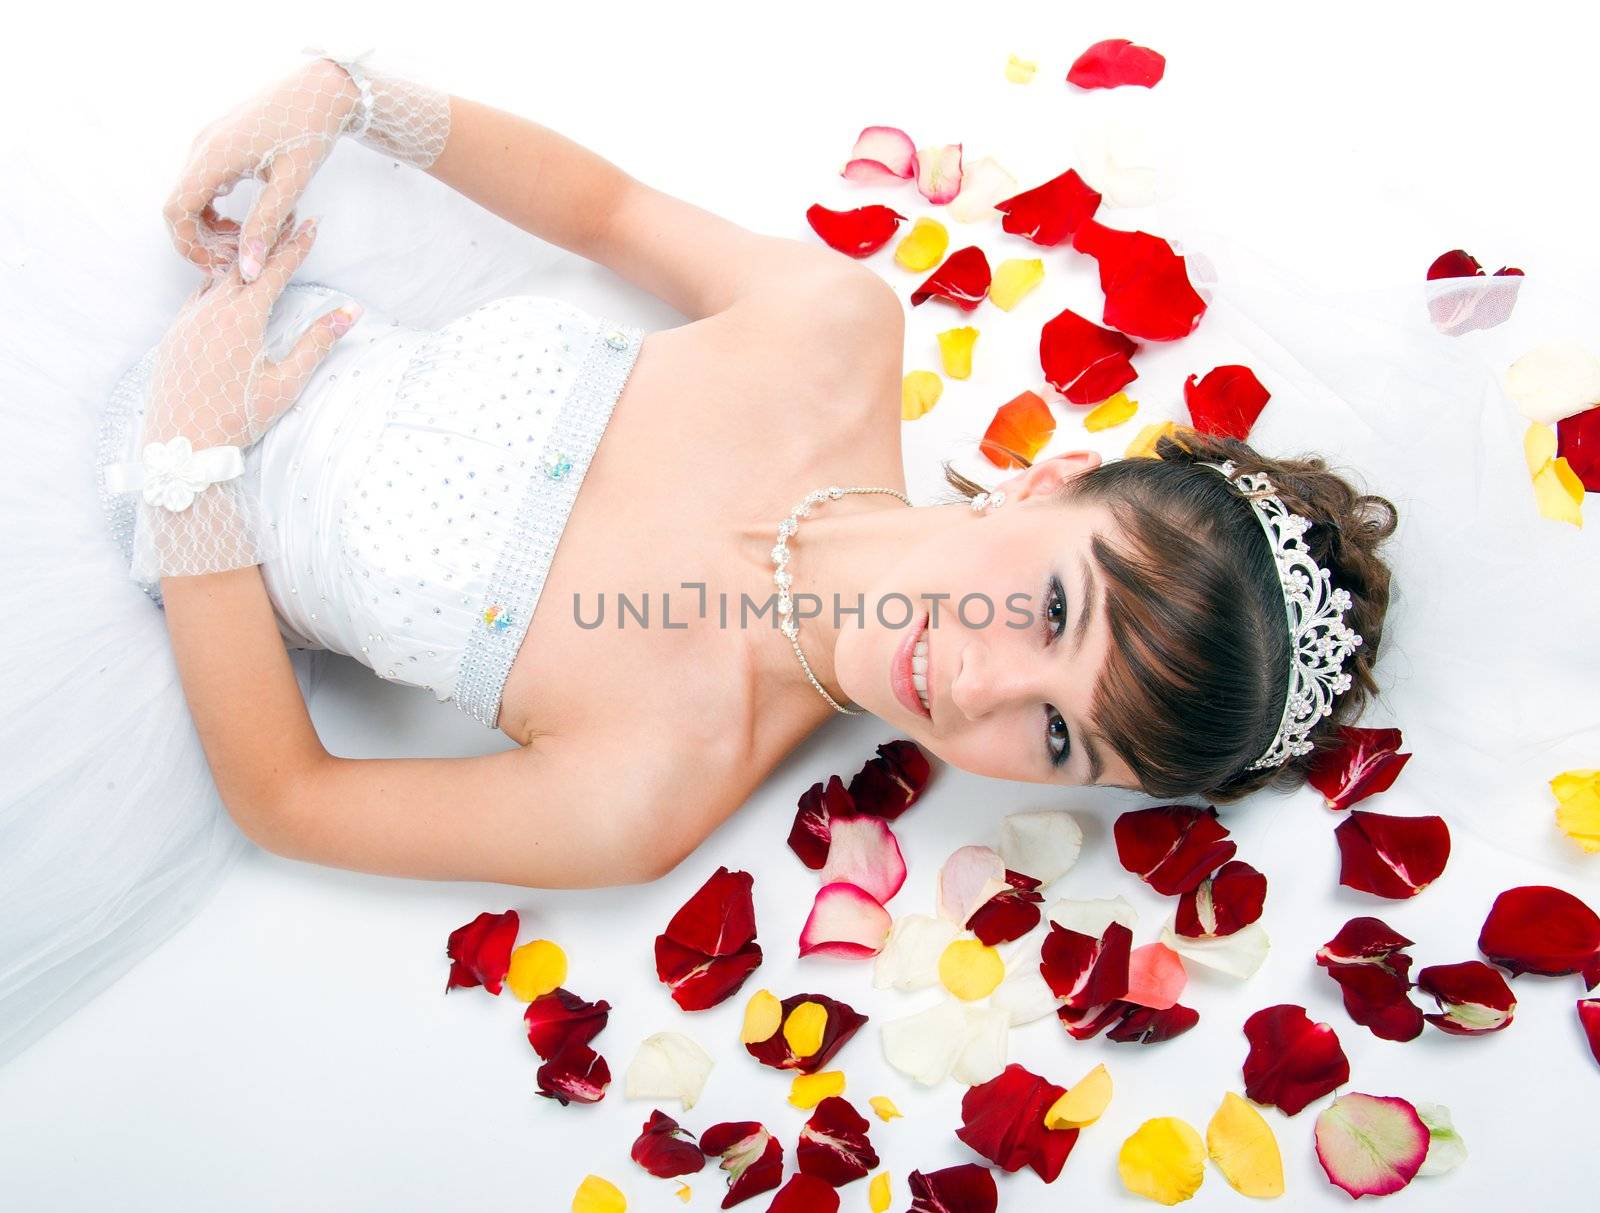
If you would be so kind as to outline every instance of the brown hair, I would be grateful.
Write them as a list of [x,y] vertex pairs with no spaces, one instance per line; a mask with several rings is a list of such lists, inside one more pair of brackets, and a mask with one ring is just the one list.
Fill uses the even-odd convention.
[[[1155,458],[1135,457],[1106,462],[1069,479],[1060,491],[1062,501],[1104,502],[1118,523],[1127,546],[1097,535],[1091,545],[1104,587],[1111,644],[1090,712],[1090,728],[1129,765],[1145,794],[1164,799],[1195,795],[1227,804],[1263,787],[1297,788],[1319,755],[1334,746],[1339,725],[1354,723],[1378,688],[1373,676],[1391,590],[1391,571],[1376,552],[1398,525],[1398,512],[1388,498],[1361,493],[1318,457],[1268,459],[1242,441],[1180,426],[1155,442]],[[1303,538],[1314,559],[1353,600],[1343,621],[1364,639],[1342,666],[1353,682],[1308,736],[1315,748],[1274,768],[1247,769],[1271,744],[1284,710],[1290,664],[1290,639],[1277,567],[1263,527],[1241,488],[1200,462],[1233,460],[1237,474],[1264,473],[1287,509],[1312,521]],[[983,488],[945,463],[945,478],[966,498]],[[1006,449],[1022,468],[1030,461]]]

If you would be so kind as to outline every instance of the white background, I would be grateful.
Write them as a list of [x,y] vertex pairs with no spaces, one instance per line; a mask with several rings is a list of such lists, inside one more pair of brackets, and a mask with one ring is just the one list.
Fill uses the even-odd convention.
[[[805,237],[804,206],[850,198],[834,178],[860,126],[900,124],[921,144],[963,140],[1031,183],[1070,165],[1077,126],[1114,107],[1157,115],[1171,133],[1182,209],[1328,289],[1414,280],[1448,247],[1579,284],[1596,276],[1593,64],[1598,24],[1577,5],[809,4],[805,6],[612,4],[348,6],[335,27],[321,5],[129,7],[114,17],[66,7],[8,31],[7,117],[23,140],[83,147],[92,177],[96,152],[149,162],[127,189],[144,196],[156,245],[161,194],[198,126],[283,71],[306,42],[370,43],[448,89],[527,114],[594,148],[641,178],[762,231]],[[623,1100],[620,1079],[640,1038],[667,1027],[688,1032],[719,1058],[701,1104],[678,1118],[696,1132],[722,1119],[763,1119],[791,1149],[805,1114],[785,1105],[786,1077],[753,1064],[736,1042],[745,993],[821,990],[874,1017],[839,1057],[853,1103],[890,1093],[907,1117],[872,1129],[903,1210],[906,1173],[974,1159],[953,1136],[963,1087],[916,1090],[880,1060],[876,1024],[934,1000],[870,989],[869,965],[794,960],[794,943],[816,883],[782,845],[797,795],[816,779],[853,773],[889,731],[842,720],[817,733],[688,863],[653,887],[558,893],[387,880],[248,854],[198,919],[81,1013],[0,1072],[0,1206],[22,1209],[419,1209],[479,1205],[562,1210],[585,1172],[617,1181],[636,1209],[683,1208],[626,1156],[652,1105]],[[1117,1147],[1147,1117],[1176,1114],[1201,1130],[1226,1089],[1240,1090],[1244,1016],[1272,1002],[1298,1002],[1334,1026],[1353,1062],[1351,1089],[1448,1105],[1472,1155],[1461,1169],[1390,1198],[1403,1209],[1591,1208],[1600,1077],[1572,1015],[1578,980],[1519,979],[1517,1023],[1494,1038],[1386,1043],[1351,1023],[1312,954],[1349,916],[1374,912],[1416,940],[1417,965],[1468,959],[1493,894],[1518,883],[1558,883],[1600,904],[1596,867],[1561,842],[1536,860],[1502,853],[1463,830],[1444,878],[1412,903],[1388,904],[1338,887],[1332,821],[1309,791],[1231,819],[1241,855],[1268,874],[1272,957],[1247,984],[1196,974],[1183,1001],[1201,1010],[1201,1026],[1176,1042],[1147,1048],[1067,1041],[1052,1020],[1015,1031],[1012,1058],[1064,1085],[1106,1060],[1117,1096],[1049,1189],[1028,1172],[1001,1179],[1003,1209],[1137,1207],[1116,1178]],[[446,934],[484,909],[521,911],[524,935],[556,939],[571,956],[570,989],[615,1007],[597,1045],[618,1079],[601,1105],[564,1108],[533,1095],[535,1067],[510,996],[444,991]],[[1083,860],[1053,896],[1127,895],[1142,911],[1136,942],[1152,939],[1169,906],[1117,866],[1108,835],[1115,812],[1144,803],[1110,794],[1052,795],[947,771],[897,830],[912,874],[891,910],[931,912],[935,872],[955,845],[995,841],[998,817],[1015,808],[1074,807],[1088,837]],[[680,1014],[653,978],[651,938],[718,863],[753,871],[764,964],[737,998],[704,1015]],[[329,748],[344,754],[474,753],[501,745],[455,711],[339,660],[311,705]],[[1152,93],[1083,96],[1061,82],[1068,64],[1091,41],[1126,36],[1168,55],[1168,78]],[[1292,1119],[1268,1110],[1286,1159],[1288,1208],[1344,1208],[1311,1153],[1312,1108]],[[629,317],[661,326],[675,321],[605,275],[568,266],[555,282],[580,302],[630,300]],[[1193,1208],[1238,1207],[1243,1202],[1211,1167]],[[1039,61],[1039,77],[1024,90],[1003,80],[1007,53]],[[703,1171],[690,1208],[715,1208],[722,1182]],[[1550,769],[1600,763],[1594,736]],[[640,720],[617,704],[618,762]],[[1396,790],[1382,809],[1447,812]],[[867,1207],[864,1182],[843,1191],[844,1209]]]

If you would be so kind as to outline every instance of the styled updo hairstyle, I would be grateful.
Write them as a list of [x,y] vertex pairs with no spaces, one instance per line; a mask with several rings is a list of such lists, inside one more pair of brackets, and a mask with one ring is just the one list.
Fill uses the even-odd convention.
[[[1379,653],[1392,575],[1377,549],[1397,528],[1398,512],[1388,498],[1361,493],[1318,457],[1267,459],[1243,441],[1181,426],[1155,443],[1155,458],[1133,457],[1102,463],[1062,485],[1062,501],[1103,502],[1121,527],[1121,540],[1096,535],[1091,544],[1105,593],[1111,645],[1089,717],[1090,728],[1128,764],[1146,795],[1166,799],[1197,795],[1218,803],[1230,803],[1267,785],[1285,791],[1300,786],[1319,755],[1334,747],[1339,726],[1354,723],[1378,688],[1371,671]],[[1315,560],[1353,600],[1342,620],[1364,639],[1342,665],[1352,683],[1308,735],[1315,749],[1271,768],[1248,769],[1275,737],[1287,696],[1291,653],[1285,605],[1270,540],[1245,493],[1217,470],[1199,464],[1232,459],[1237,475],[1264,473],[1286,508],[1312,522],[1302,539]],[[974,497],[982,487],[945,464],[946,479],[965,497]],[[1007,451],[1024,468],[1030,461]]]

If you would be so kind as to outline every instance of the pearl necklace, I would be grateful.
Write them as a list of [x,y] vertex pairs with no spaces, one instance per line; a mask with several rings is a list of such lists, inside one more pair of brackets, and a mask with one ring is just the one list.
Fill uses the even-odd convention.
[[789,640],[804,672],[813,686],[835,711],[848,715],[865,714],[865,709],[843,706],[834,699],[814,675],[798,641],[798,625],[790,592],[793,579],[787,567],[789,558],[788,541],[798,528],[799,520],[809,516],[814,506],[826,500],[836,500],[847,494],[885,494],[893,496],[908,506],[912,503],[903,493],[887,487],[831,487],[811,491],[778,526],[776,544],[770,551],[776,569],[773,579],[779,590],[778,611],[781,620],[780,629]]

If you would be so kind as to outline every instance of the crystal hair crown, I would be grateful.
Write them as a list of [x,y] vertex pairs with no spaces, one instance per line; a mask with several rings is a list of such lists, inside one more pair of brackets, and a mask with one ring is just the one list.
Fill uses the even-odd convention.
[[1331,714],[1333,697],[1349,688],[1353,679],[1340,667],[1364,638],[1345,625],[1342,618],[1352,601],[1347,589],[1331,590],[1329,573],[1317,565],[1301,538],[1312,522],[1287,510],[1264,474],[1249,473],[1234,478],[1236,466],[1231,459],[1219,462],[1203,461],[1243,490],[1271,542],[1283,592],[1291,643],[1291,666],[1283,716],[1271,746],[1247,769],[1275,766],[1290,756],[1306,754],[1314,748],[1307,735],[1320,719]]

